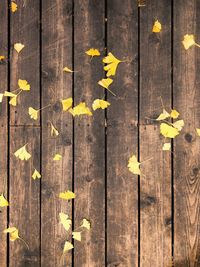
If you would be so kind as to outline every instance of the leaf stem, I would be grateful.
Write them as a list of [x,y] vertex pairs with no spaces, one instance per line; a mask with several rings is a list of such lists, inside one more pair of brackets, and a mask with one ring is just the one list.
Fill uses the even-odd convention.
[[51,106],[51,104],[48,104],[48,105],[41,108],[36,111],[39,111],[43,110]]
[[20,240],[25,244],[29,251],[29,246],[25,240],[23,238],[19,237]]
[[200,45],[196,43],[195,42],[195,46],[200,47]]
[[116,97],[116,94],[113,92],[108,88],[107,89],[110,93]]

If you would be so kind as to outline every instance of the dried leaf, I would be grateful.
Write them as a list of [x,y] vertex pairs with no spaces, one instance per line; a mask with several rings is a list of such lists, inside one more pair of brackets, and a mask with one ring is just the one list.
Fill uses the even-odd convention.
[[165,120],[165,119],[170,117],[170,115],[164,108],[163,111],[156,120],[158,121]]
[[55,154],[53,158],[54,161],[58,161],[62,159],[62,156],[59,154]]
[[18,5],[13,1],[11,1],[11,10],[13,13],[17,11],[18,7]]
[[171,143],[164,143],[162,149],[164,151],[169,151],[171,148]]
[[88,230],[90,230],[91,226],[91,224],[88,220],[84,218],[80,226],[80,227],[85,228]]
[[141,163],[137,161],[137,159],[135,155],[133,155],[133,156],[129,158],[128,165],[129,171],[133,173],[133,174],[140,175],[141,175],[140,166]]
[[96,56],[100,56],[100,54],[99,50],[94,48],[91,48],[85,52],[86,54],[92,57]]
[[18,81],[18,85],[21,90],[25,91],[29,91],[30,89],[30,84],[25,80],[19,79]]
[[52,123],[50,123],[51,125],[51,136],[55,136],[53,135],[58,136],[59,134],[59,133],[57,129],[56,129]]
[[26,149],[27,144],[25,145],[19,149],[14,153],[15,157],[19,158],[21,160],[27,160],[31,158],[31,153],[30,155]]
[[73,73],[74,71],[67,67],[65,67],[64,66],[63,71],[69,73]]
[[107,77],[114,76],[116,74],[116,70],[118,66],[118,64],[122,61],[118,59],[111,53],[108,53],[108,57],[107,55],[103,60],[104,63],[108,65],[104,66],[104,70],[107,71],[106,77],[107,75]]
[[35,169],[32,175],[32,177],[34,180],[39,179],[41,178],[41,174]]
[[74,199],[76,197],[75,193],[72,193],[74,192],[67,190],[69,191],[62,192],[59,194],[59,198],[66,200]]
[[166,123],[161,123],[160,128],[160,133],[165,137],[171,138],[175,138],[179,133],[178,129],[174,127],[169,125]]
[[65,253],[70,250],[74,248],[72,243],[71,243],[68,241],[66,241],[64,246],[63,253]]
[[67,232],[70,228],[72,223],[71,219],[68,218],[70,217],[66,214],[61,212],[60,214],[59,212],[60,221],[63,226]]
[[72,238],[76,240],[81,242],[81,232],[72,232]]
[[9,227],[2,232],[7,234],[7,232],[10,236],[10,241],[16,241],[14,240],[21,238],[19,236],[19,232],[17,228],[15,227]]
[[17,52],[18,53],[22,52],[20,51],[26,46],[20,43],[15,43],[14,46],[14,48]]
[[67,111],[68,109],[72,107],[73,99],[71,98],[66,98],[68,99],[61,100],[62,105],[63,107],[63,111]]
[[87,107],[86,106],[85,102],[82,102],[73,108],[69,109],[69,111],[73,116],[86,115],[92,116],[92,114],[89,108]]
[[31,107],[29,107],[28,112],[30,116],[31,119],[37,120],[38,118],[38,114],[39,110],[37,110]]
[[94,99],[92,106],[93,110],[100,109],[98,108],[104,109],[108,107],[109,105],[110,107],[110,103],[107,101],[100,99],[96,99],[95,101]]
[[0,197],[0,207],[4,207],[9,206],[9,204],[7,200],[5,198],[3,194],[1,194]]

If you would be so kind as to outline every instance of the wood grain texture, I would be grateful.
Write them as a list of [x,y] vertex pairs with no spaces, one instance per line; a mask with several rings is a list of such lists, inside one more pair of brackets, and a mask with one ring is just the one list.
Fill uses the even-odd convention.
[[[59,213],[63,212],[67,214],[72,218],[71,207],[71,202],[59,199],[59,193],[72,189],[72,146],[73,142],[72,135],[72,121],[71,114],[62,111],[61,99],[65,99],[72,96],[72,74],[62,72],[65,66],[72,68],[72,1],[64,0],[55,1],[44,1],[42,4],[42,107],[47,106],[50,102],[52,106],[42,111],[42,200],[42,215],[41,219],[42,235],[42,243],[41,247],[42,253],[42,259],[41,263],[43,267],[67,266],[71,266],[72,259],[70,251],[62,261],[61,259],[62,253],[67,236],[66,231],[59,221]],[[57,137],[51,135],[50,122],[54,125],[59,132]],[[61,161],[53,161],[53,158],[56,153],[62,155]]]
[[200,231],[200,211],[199,207],[200,201],[200,186],[199,171],[200,161],[199,156],[200,140],[196,133],[195,127],[200,128],[200,93],[199,88],[200,80],[199,76],[200,64],[200,50],[196,47],[192,47],[186,52],[181,42],[185,34],[195,34],[197,43],[200,42],[199,38],[200,34],[199,26],[200,20],[200,5],[199,1],[191,0],[193,1],[175,1],[174,4],[174,75],[174,106],[180,113],[185,122],[185,126],[181,135],[175,139],[174,158],[174,196],[175,200],[174,207],[174,257],[175,267],[180,266],[189,267],[195,267],[200,266],[200,241],[199,237]]
[[117,97],[112,96],[108,91],[108,101],[112,104],[107,111],[107,266],[138,266],[138,178],[128,171],[127,165],[128,160],[133,154],[137,154],[137,127],[138,119],[137,115],[138,107],[138,64],[138,42],[137,38],[138,34],[138,10],[136,1],[126,0],[122,4],[120,0],[111,0],[107,2],[107,48],[108,52],[112,52],[116,57],[127,62],[120,63],[111,89],[116,93]]
[[[18,1],[18,10],[14,13],[11,12],[10,18],[11,22],[10,34],[11,32],[10,41],[11,48],[10,67],[10,74],[11,78],[10,85],[11,86],[10,90],[13,91],[19,88],[18,83],[18,79],[24,79],[28,81],[31,86],[31,90],[22,92],[18,97],[18,105],[15,107],[12,106],[11,111],[11,117],[10,121],[11,125],[39,125],[39,122],[31,119],[28,114],[28,107],[31,106],[36,109],[39,109],[39,101],[40,97],[39,90],[40,92],[39,81],[40,70],[39,63],[39,45],[40,23],[39,19],[40,7],[40,1],[38,0],[30,1],[32,0],[25,0],[23,1]],[[25,45],[22,51],[18,54],[14,49],[14,43],[21,43]]]
[[[140,129],[140,161],[144,161],[148,159],[153,158],[148,162],[144,163],[142,169],[143,174],[140,178],[140,262],[141,266],[170,266],[172,251],[171,246],[172,242],[171,227],[172,223],[171,202],[171,152],[162,151],[162,145],[166,142],[159,132],[159,125],[152,120],[146,118],[157,118],[162,111],[161,97],[166,109],[170,112],[171,102],[171,2],[166,0],[158,1],[150,0],[145,8],[140,8],[140,117],[142,125]],[[160,33],[153,33],[152,28],[154,23],[157,19],[162,23],[162,29]]]
[[[2,103],[0,103],[0,148],[1,153],[0,154],[0,194],[5,193],[4,194],[7,199],[7,189],[8,173],[7,168],[8,146],[8,121],[7,117],[8,115],[8,110],[6,98],[4,98]],[[6,1],[2,1],[0,4],[0,22],[1,26],[0,31],[0,35],[3,37],[0,43],[0,55],[4,55],[6,58],[4,61],[0,62],[0,89],[1,87],[0,93],[4,93],[4,91],[8,85],[7,77],[8,71],[8,62],[7,58],[8,54],[8,34],[7,30],[8,26],[8,7]],[[7,255],[7,247],[6,236],[1,236],[0,249],[0,266],[6,267],[7,261],[6,257]],[[7,208],[0,208],[0,222],[1,220],[0,229],[1,233],[7,226]]]
[[[95,266],[105,266],[105,156],[105,128],[104,111],[100,109],[95,111],[92,117],[84,116],[74,118],[74,184],[75,192],[77,196],[75,200],[74,211],[74,224],[76,229],[84,217],[91,221],[92,228],[89,233],[85,232],[81,243],[75,241],[74,266],[78,267]],[[104,91],[97,83],[104,75],[102,60],[102,56],[91,59],[85,52],[92,47],[99,49],[102,55],[104,52],[104,1],[92,0],[78,0],[74,2],[74,66],[76,71],[74,79],[74,106],[83,101],[91,108],[93,100],[104,97]]]
[[[9,227],[18,227],[20,237],[24,239],[29,245],[29,250],[22,241],[18,239],[14,242],[10,242],[9,261],[9,266],[24,267],[28,266],[33,267],[40,267],[40,181],[31,179],[34,168],[39,169],[40,163],[40,128],[14,127],[10,128],[10,178],[9,183],[10,187],[9,192],[10,207],[9,220]],[[22,161],[14,156],[14,152],[27,143],[28,143],[27,148],[28,152],[31,154],[31,158],[27,161]]]

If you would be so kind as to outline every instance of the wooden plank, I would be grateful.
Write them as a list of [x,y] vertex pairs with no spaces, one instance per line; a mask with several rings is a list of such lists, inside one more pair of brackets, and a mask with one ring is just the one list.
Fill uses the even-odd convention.
[[[9,266],[23,267],[27,266],[34,267],[40,267],[40,180],[33,180],[31,177],[35,167],[38,171],[40,167],[40,128],[15,127],[10,128],[10,141],[11,139],[10,148],[10,167],[9,196],[10,202],[9,227],[18,227],[20,237],[26,241],[29,247],[29,250],[21,240],[17,240],[14,242],[10,242],[9,261]],[[27,161],[22,161],[14,156],[14,152],[27,143],[27,150],[31,154],[31,158]]]
[[[8,142],[8,117],[7,119],[8,113],[7,102],[4,98],[3,101],[0,105],[0,118],[1,122],[0,129],[0,174],[1,179],[0,180],[0,189],[1,193],[5,193],[4,194],[7,199],[7,182],[8,174],[7,170]],[[8,35],[7,31],[8,25],[8,10],[6,1],[2,1],[0,4],[0,22],[1,26],[0,31],[0,35],[2,36],[0,44],[0,54],[6,57],[5,61],[1,62],[0,67],[0,86],[1,90],[0,93],[3,93],[6,88],[7,90],[7,76],[8,68],[7,64],[8,48]],[[7,258],[7,244],[5,236],[2,236],[0,244],[0,266],[6,267],[7,261],[6,256]],[[0,218],[1,222],[0,231],[1,233],[7,226],[7,208],[0,208]]]
[[[75,201],[74,212],[75,218],[74,223],[76,229],[83,218],[88,218],[91,222],[92,228],[90,232],[83,235],[83,240],[81,243],[75,242],[74,266],[105,266],[105,157],[105,139],[104,114],[104,110],[96,110],[92,117],[84,116],[74,119],[75,130],[74,134],[74,175],[75,179],[74,181],[75,191],[77,196]],[[105,91],[96,84],[104,75],[103,66],[101,61],[102,57],[90,59],[85,53],[90,47],[98,48],[103,55],[104,51],[104,1],[92,0],[78,0],[74,2],[74,58],[75,70],[78,71],[75,75],[74,84],[74,103],[75,105],[84,100],[90,108],[95,98],[103,98]]]
[[138,41],[138,9],[136,1],[127,0],[123,1],[123,6],[120,0],[107,1],[107,48],[108,52],[112,52],[117,58],[128,61],[119,65],[112,87],[117,96],[115,97],[108,93],[108,101],[112,104],[107,111],[107,209],[107,266],[138,266],[138,178],[128,171],[127,165],[128,160],[132,154],[137,154],[137,128],[138,118],[137,114],[138,108]]
[[[11,117],[10,121],[11,125],[39,125],[39,121],[35,121],[30,118],[28,114],[28,107],[31,106],[36,109],[39,109],[40,90],[39,81],[40,68],[39,65],[39,28],[40,23],[39,19],[40,5],[40,1],[38,0],[30,1],[32,0],[26,0],[22,1],[17,1],[18,7],[17,12],[11,13],[10,20],[11,18],[10,39],[11,50],[10,73],[11,78],[10,85],[10,90],[13,91],[19,88],[18,83],[18,79],[25,79],[30,83],[31,87],[30,91],[25,91],[21,93],[18,97],[18,105],[11,108]],[[18,54],[14,49],[14,43],[21,43],[25,45],[22,51]]]
[[[140,161],[144,161],[148,159],[153,158],[148,162],[142,164],[142,175],[140,178],[140,266],[169,266],[171,261],[172,251],[171,245],[172,241],[171,229],[172,225],[171,196],[171,152],[162,151],[162,146],[164,143],[164,137],[160,136],[159,129],[159,125],[152,120],[147,119],[147,117],[156,118],[162,112],[161,97],[166,109],[170,112],[171,104],[171,2],[166,0],[156,1],[152,0],[147,3],[145,7],[140,8],[140,120],[142,125],[140,129]],[[156,20],[160,21],[162,25],[162,29],[160,33],[153,33],[152,30],[153,25]]]
[[[71,253],[67,254],[65,262],[60,261],[65,242],[67,237],[65,229],[59,222],[59,212],[67,213],[72,219],[71,204],[58,198],[60,192],[68,190],[72,190],[72,146],[73,142],[72,137],[72,121],[71,114],[62,111],[60,99],[65,99],[72,96],[72,74],[63,72],[63,67],[67,66],[72,69],[72,1],[64,0],[59,0],[55,1],[51,0],[42,2],[42,107],[46,106],[51,103],[51,107],[42,111],[42,201],[42,209],[41,226],[42,242],[41,246],[42,256],[41,264],[45,267],[64,266],[71,266]],[[56,127],[59,132],[59,136],[52,137],[50,131],[50,121]],[[62,160],[58,161],[53,161],[53,157],[57,153],[62,155]]]
[[195,34],[198,44],[200,41],[200,31],[199,27],[200,19],[200,2],[195,0],[187,1],[186,0],[180,1],[174,1],[174,70],[173,74],[174,78],[174,106],[180,113],[185,123],[182,134],[175,139],[174,156],[174,197],[175,201],[174,208],[174,266],[180,266],[195,267],[200,266],[200,241],[199,237],[200,231],[200,215],[199,211],[200,195],[199,170],[200,161],[199,156],[200,144],[200,140],[197,136],[195,128],[200,126],[200,96],[199,85],[200,81],[199,74],[200,67],[199,63],[200,51],[197,47],[192,47],[186,52],[181,42],[185,34]]

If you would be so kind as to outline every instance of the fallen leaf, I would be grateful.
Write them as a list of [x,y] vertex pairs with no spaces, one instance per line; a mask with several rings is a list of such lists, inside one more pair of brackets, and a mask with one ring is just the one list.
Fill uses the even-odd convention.
[[74,71],[67,67],[64,67],[63,70],[64,72],[73,73]]
[[94,48],[91,48],[85,52],[86,54],[93,57],[96,56],[100,56],[100,54],[99,50]]
[[140,175],[141,175],[140,166],[141,163],[137,161],[137,159],[135,155],[133,155],[133,156],[129,158],[128,165],[129,171],[133,173],[133,174]]
[[197,131],[198,136],[200,136],[200,128],[196,128],[196,133]]
[[88,230],[90,230],[91,226],[91,224],[88,220],[84,218],[80,226],[80,227],[85,228]]
[[183,45],[186,50],[188,50],[191,46],[196,45],[195,39],[193,34],[189,35],[190,34],[186,34],[185,36],[184,34],[184,40],[182,42]]
[[181,131],[184,125],[184,121],[183,120],[179,120],[175,122],[174,121],[173,126],[179,131]]
[[152,30],[152,32],[157,33],[159,33],[161,31],[162,27],[161,23],[160,23],[157,19],[154,23]]
[[35,169],[32,175],[32,177],[34,180],[39,179],[41,178],[41,174]]
[[4,94],[0,93],[0,103],[2,103]]
[[3,61],[5,58],[5,56],[0,56],[0,61]]
[[39,110],[37,110],[31,107],[30,106],[28,110],[28,114],[29,114],[31,119],[37,120],[38,118],[38,114]]
[[50,123],[51,127],[51,136],[55,136],[53,135],[58,136],[59,134],[59,133],[57,129],[56,129],[52,123]]
[[2,232],[7,234],[7,232],[10,236],[10,241],[16,241],[14,240],[21,238],[19,236],[19,232],[17,228],[15,227],[9,227]]
[[18,85],[21,90],[25,91],[29,91],[30,89],[30,84],[25,80],[19,79],[18,81]]
[[66,241],[64,246],[63,253],[65,253],[70,250],[74,248],[72,243],[71,243],[68,241]]
[[76,197],[75,193],[72,193],[74,192],[67,190],[69,191],[62,192],[59,194],[59,198],[66,200],[74,199]]
[[174,127],[169,125],[166,123],[161,123],[160,128],[160,133],[165,137],[171,138],[175,138],[179,133],[178,129]]
[[99,81],[98,82],[99,85],[106,89],[115,96],[117,95],[113,93],[109,88],[109,86],[113,83],[113,79],[109,78],[105,78],[107,79],[103,79]]
[[71,98],[66,98],[68,99],[61,100],[62,105],[63,107],[63,111],[67,111],[70,107],[71,108],[73,101],[73,99]]
[[118,59],[111,53],[108,53],[108,57],[107,55],[103,60],[103,64],[104,63],[108,65],[104,66],[104,70],[107,71],[106,77],[107,75],[107,77],[114,76],[116,74],[116,70],[118,66],[118,64],[122,61]]
[[22,52],[20,51],[26,46],[20,43],[16,43],[14,44],[14,48],[18,53]]
[[104,109],[108,107],[109,105],[110,107],[110,103],[107,101],[99,99],[95,99],[97,100],[94,100],[92,106],[93,110],[100,109],[98,108]]
[[62,159],[62,156],[59,154],[55,154],[53,158],[54,161],[58,161]]
[[142,7],[146,6],[146,1],[144,0],[138,0],[138,7]]
[[9,102],[10,105],[15,106],[17,105],[17,96],[19,96],[11,92],[5,91],[4,94],[5,97],[10,97],[11,98]]
[[164,151],[169,151],[171,148],[171,143],[164,143],[162,149]]
[[178,118],[179,114],[180,115],[178,111],[174,109],[173,109],[170,114],[170,117],[174,119]]
[[3,194],[1,194],[0,197],[0,207],[4,207],[9,206],[9,204],[7,200],[5,198]]
[[13,13],[17,11],[18,7],[18,6],[13,0],[11,3],[11,10]]
[[72,232],[72,238],[76,240],[81,242],[81,232]]
[[162,120],[166,120],[165,119],[170,117],[170,115],[164,108],[163,111],[156,120],[158,121]]
[[21,160],[27,160],[31,158],[31,154],[28,153],[26,149],[27,144],[25,145],[19,149],[14,153],[15,157],[19,158]]
[[71,219],[68,218],[70,217],[66,214],[61,212],[60,214],[59,212],[60,221],[63,226],[67,232],[70,228],[72,223]]
[[92,116],[92,114],[89,108],[87,107],[86,106],[85,102],[82,102],[73,108],[69,109],[69,111],[73,116],[86,115]]

